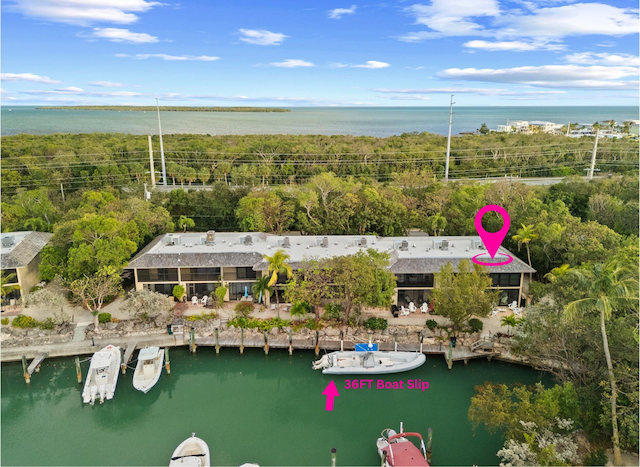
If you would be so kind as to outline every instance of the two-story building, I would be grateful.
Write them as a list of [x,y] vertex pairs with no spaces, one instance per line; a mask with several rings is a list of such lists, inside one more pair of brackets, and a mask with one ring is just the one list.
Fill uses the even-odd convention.
[[48,242],[53,234],[45,232],[23,231],[2,233],[0,237],[1,246],[0,253],[0,268],[9,280],[6,285],[16,285],[20,287],[7,293],[3,300],[3,306],[15,303],[35,285],[39,282],[39,274],[40,252]]
[[[305,259],[322,259],[353,254],[359,250],[370,248],[390,254],[390,269],[397,277],[397,287],[393,302],[404,305],[413,302],[418,305],[427,300],[437,283],[436,274],[449,262],[456,268],[461,260],[484,254],[483,261],[492,262],[478,236],[454,237],[409,236],[405,237],[379,237],[374,235],[354,236],[343,235],[335,236],[280,236],[262,233],[222,233],[210,231],[206,233],[173,233],[157,237],[130,261],[128,268],[133,271],[136,290],[147,289],[171,295],[174,287],[179,284],[185,288],[187,299],[209,295],[220,285],[227,287],[226,301],[239,300],[251,291],[256,279],[268,274],[268,265],[263,255],[270,256],[279,249],[285,250],[290,257],[289,263],[294,270],[301,267]],[[514,259],[510,264],[488,268],[493,280],[493,286],[501,291],[499,305],[506,305],[515,301],[521,304],[528,287],[528,274],[536,271],[502,247],[498,253],[511,255]],[[285,282],[287,278],[280,278],[279,283]]]

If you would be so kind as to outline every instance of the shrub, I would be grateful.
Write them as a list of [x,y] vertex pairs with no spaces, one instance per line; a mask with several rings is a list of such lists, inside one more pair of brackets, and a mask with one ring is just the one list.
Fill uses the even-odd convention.
[[13,327],[24,328],[33,328],[38,325],[38,321],[34,318],[30,316],[19,314],[12,320],[11,324]]
[[472,330],[472,332],[477,332],[482,331],[483,327],[483,323],[480,319],[474,318],[470,318],[472,319],[469,319],[468,323]]
[[249,316],[253,311],[254,308],[253,303],[246,301],[242,302],[240,302],[236,305],[234,309],[238,315],[245,317]]
[[185,293],[185,291],[184,287],[180,285],[175,285],[172,291],[173,296],[179,301],[181,300]]
[[226,295],[227,288],[223,286],[220,286],[215,289],[214,293],[215,297],[214,304],[217,308],[221,308],[222,307],[224,303],[224,299]]
[[382,330],[387,329],[388,325],[388,323],[386,319],[382,318],[369,318],[364,322],[364,326],[369,329],[374,330]]
[[309,303],[304,301],[294,303],[290,311],[291,316],[299,316],[303,317],[308,313],[313,313],[313,307]]
[[432,319],[430,319],[426,321],[426,325],[428,329],[432,331],[436,328],[438,327],[438,322]]
[[0,324],[4,325],[8,325],[9,323],[9,319],[7,316],[6,318],[3,318],[0,320]]
[[139,291],[133,290],[129,291],[127,298],[123,304],[123,309],[137,318],[147,322],[151,316],[155,316],[159,314],[172,312],[176,305],[174,300],[164,294],[157,292],[144,289]]
[[38,327],[43,330],[52,330],[55,328],[55,324],[52,318],[48,317],[45,321],[42,321],[38,323]]
[[205,321],[217,318],[218,314],[215,312],[211,312],[207,313],[205,312],[200,313],[202,314],[196,315],[190,315],[185,317],[185,320],[188,321],[204,320]]
[[605,466],[607,462],[607,458],[605,449],[599,448],[590,452],[586,455],[584,461],[584,465],[591,466]]
[[111,314],[109,313],[104,312],[98,314],[98,320],[100,324],[108,323],[111,322]]
[[325,305],[325,312],[323,318],[335,320],[338,320],[342,318],[342,306],[338,303],[331,302]]

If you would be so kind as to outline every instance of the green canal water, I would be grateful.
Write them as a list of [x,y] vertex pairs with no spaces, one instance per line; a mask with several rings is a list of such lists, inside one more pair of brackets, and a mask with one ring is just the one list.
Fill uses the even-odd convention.
[[[132,387],[132,370],[120,376],[114,399],[93,407],[81,402],[82,385],[77,383],[73,358],[46,360],[39,373],[34,374],[30,385],[25,385],[20,364],[3,364],[1,387],[1,453],[3,465],[167,465],[173,449],[193,432],[206,441],[211,449],[212,465],[236,465],[251,461],[263,466],[284,465],[330,465],[330,448],[337,448],[337,465],[380,465],[374,443],[384,428],[397,428],[402,420],[406,430],[427,433],[428,426],[433,428],[433,465],[496,465],[499,459],[495,455],[502,445],[500,435],[489,435],[483,427],[474,433],[466,416],[475,386],[486,382],[532,384],[546,377],[529,368],[481,359],[472,361],[466,366],[457,362],[449,372],[442,356],[430,356],[422,367],[411,372],[383,377],[388,381],[419,379],[430,382],[427,391],[411,390],[345,389],[345,378],[333,378],[340,393],[332,412],[325,411],[325,397],[321,393],[332,378],[310,369],[313,352],[297,351],[291,358],[286,351],[272,350],[268,356],[258,349],[247,349],[242,357],[235,349],[222,349],[218,356],[213,349],[200,348],[194,356],[185,349],[171,350],[171,375],[163,374],[158,384],[146,395]],[[85,375],[88,363],[83,363]]]

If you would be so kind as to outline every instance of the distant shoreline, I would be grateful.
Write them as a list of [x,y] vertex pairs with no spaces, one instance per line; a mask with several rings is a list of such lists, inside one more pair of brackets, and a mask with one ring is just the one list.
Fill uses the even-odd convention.
[[[178,106],[161,106],[160,111],[173,111],[220,112],[290,112],[290,109],[278,108],[256,107],[200,107]],[[44,106],[35,108],[38,110],[96,110],[119,111],[155,111],[158,109],[153,106]]]

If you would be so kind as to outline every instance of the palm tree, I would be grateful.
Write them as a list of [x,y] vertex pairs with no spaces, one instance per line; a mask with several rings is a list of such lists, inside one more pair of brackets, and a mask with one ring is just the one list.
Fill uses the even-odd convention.
[[570,264],[563,264],[560,266],[552,269],[549,273],[545,274],[544,278],[545,278],[551,283],[556,282],[558,278],[566,275],[570,270]]
[[510,334],[510,327],[514,327],[521,321],[513,314],[509,315],[511,316],[506,316],[501,319],[501,326],[508,326],[508,334]]
[[584,313],[597,312],[600,316],[600,328],[611,390],[612,439],[614,452],[614,465],[622,465],[619,441],[617,415],[617,386],[614,376],[606,329],[606,322],[612,317],[612,311],[636,305],[638,301],[638,277],[630,267],[621,264],[614,258],[603,264],[598,264],[593,267],[593,276],[585,274],[585,270],[575,270],[570,273],[581,283],[586,285],[588,289],[587,298],[579,299],[568,304],[565,310],[565,316],[571,320]]
[[291,257],[283,250],[278,250],[270,257],[264,254],[264,258],[268,264],[268,272],[272,274],[267,286],[273,286],[275,292],[277,307],[277,315],[279,319],[279,297],[277,291],[278,289],[277,282],[279,274],[286,274],[289,279],[292,275],[292,268],[287,262]]
[[270,296],[274,289],[269,285],[270,279],[268,275],[265,275],[256,280],[255,284],[252,287],[252,292],[254,296],[258,296],[262,295],[262,299],[266,305],[266,299]]
[[12,273],[7,275],[6,276],[4,271],[0,271],[0,293],[3,300],[9,293],[15,290],[19,290],[20,286],[17,284],[9,284],[16,278],[16,274]]
[[[517,231],[516,235],[512,236],[513,240],[518,242],[518,252],[523,244],[526,246],[528,258],[528,263],[531,268],[532,266],[530,252],[529,243],[537,239],[539,236],[534,230],[534,226],[521,224],[522,228]],[[530,283],[532,280],[532,272],[530,272]]]

